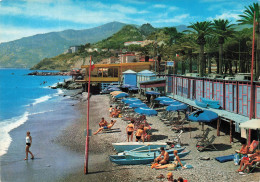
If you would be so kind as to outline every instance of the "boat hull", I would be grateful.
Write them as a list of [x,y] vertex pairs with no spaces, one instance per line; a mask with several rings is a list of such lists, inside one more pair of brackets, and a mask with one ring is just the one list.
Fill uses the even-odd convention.
[[[148,149],[159,149],[161,147],[165,147],[166,149],[167,144],[162,142],[148,142],[144,143],[136,142],[123,142],[121,143],[112,143],[112,144],[114,148],[117,152],[121,152],[128,151],[136,149],[137,150],[142,150],[146,148],[146,149],[150,148]],[[138,148],[140,149],[137,149]]]
[[[157,156],[146,158],[140,158],[136,157],[126,158],[126,156],[111,155],[110,157],[110,161],[119,165],[137,165],[148,164],[152,163]],[[178,153],[178,155],[180,158],[184,157],[190,153],[190,151],[186,152]],[[173,161],[175,157],[174,154],[169,154],[169,160],[172,161]]]

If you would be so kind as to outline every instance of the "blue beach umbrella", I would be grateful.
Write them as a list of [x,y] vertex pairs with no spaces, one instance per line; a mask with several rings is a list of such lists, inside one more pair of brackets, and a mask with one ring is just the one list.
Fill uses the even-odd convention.
[[122,91],[117,87],[111,87],[106,90],[113,92],[111,91]]
[[147,108],[148,106],[144,103],[135,102],[129,105],[130,108],[136,108],[143,107]]
[[175,100],[163,100],[159,102],[160,104],[165,105],[170,105],[174,104],[174,105],[178,104],[182,104],[181,103]]
[[122,88],[127,88],[134,87],[134,85],[126,84],[125,84],[120,87]]
[[193,112],[188,116],[188,120],[195,122],[210,122],[215,120],[218,119],[218,114],[212,111],[208,110],[199,110],[194,112]]
[[121,100],[123,101],[121,102],[125,102],[127,100],[141,100],[137,98],[125,98]]
[[115,98],[116,98],[119,99],[117,98],[128,97],[129,95],[129,94],[122,92],[124,93],[121,93],[115,96]]
[[134,111],[139,114],[149,116],[153,116],[157,115],[157,111],[153,109],[149,108],[139,107],[140,108],[136,108]]
[[142,103],[142,101],[140,100],[127,100],[123,102],[126,104],[130,104],[128,105],[135,103]]
[[157,101],[168,100],[174,100],[168,97],[162,96],[160,97],[158,97],[153,100]]
[[152,91],[148,91],[144,94],[149,95],[160,95],[160,93],[158,92]]
[[132,91],[136,91],[140,89],[137,87],[129,87],[128,90]]
[[170,105],[165,109],[168,111],[172,111],[187,110],[188,108],[188,106],[186,104],[180,103],[181,104]]

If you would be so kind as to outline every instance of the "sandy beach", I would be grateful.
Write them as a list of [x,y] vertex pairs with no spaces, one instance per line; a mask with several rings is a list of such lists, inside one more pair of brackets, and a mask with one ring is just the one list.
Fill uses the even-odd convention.
[[[49,122],[39,128],[36,123],[19,127],[19,132],[13,131],[12,133],[23,136],[23,132],[29,127],[35,139],[40,138],[34,145],[32,149],[36,156],[36,160],[23,161],[24,150],[22,146],[16,159],[11,162],[2,163],[1,166],[2,181],[60,181],[64,182],[75,181],[91,181],[95,182],[108,181],[127,181],[161,181],[155,178],[162,173],[165,177],[168,172],[167,170],[159,170],[151,169],[150,165],[121,166],[114,164],[109,161],[109,155],[116,154],[111,144],[114,142],[123,142],[127,140],[125,130],[127,123],[119,118],[113,128],[120,128],[122,132],[110,133],[101,133],[90,137],[89,175],[84,175],[84,161],[85,141],[84,130],[86,127],[86,111],[87,113],[86,101],[81,101],[71,100],[69,104],[74,114],[70,116],[72,113],[64,110],[60,113],[55,114],[65,114],[69,119],[65,122],[59,121],[59,119],[51,118]],[[173,171],[174,178],[182,177],[190,181],[245,181],[260,181],[260,173],[256,172],[251,174],[239,175],[236,171],[239,167],[234,165],[233,161],[222,163],[217,162],[214,157],[233,154],[235,149],[240,149],[240,144],[236,138],[232,146],[229,142],[229,136],[223,128],[221,131],[221,136],[216,138],[215,145],[218,151],[211,151],[197,152],[195,145],[197,140],[193,137],[201,132],[201,126],[197,123],[191,123],[192,132],[190,137],[189,130],[185,130],[181,137],[182,144],[187,150],[191,150],[191,154],[181,159],[195,168],[189,169]],[[93,132],[97,130],[99,121],[103,116],[109,123],[110,119],[108,110],[109,106],[109,97],[106,95],[92,95],[90,100],[91,104],[90,113],[90,127]],[[153,130],[152,141],[167,141],[175,134],[171,129],[159,120],[158,116],[146,118]],[[210,135],[216,135],[216,124],[204,125],[212,129]],[[199,157],[210,157],[210,160],[200,160]],[[15,150],[15,145],[11,145],[9,150]],[[14,155],[9,152],[5,159]],[[44,115],[40,119],[44,120]],[[77,98],[81,100],[81,96]],[[188,122],[185,126],[189,126]],[[23,145],[22,141],[19,145]]]
[[[109,161],[109,155],[116,154],[112,147],[111,143],[116,142],[122,142],[126,141],[126,137],[125,128],[127,124],[126,122],[118,118],[114,127],[122,129],[120,133],[102,133],[90,137],[90,153],[89,174],[85,175],[83,172],[83,167],[84,161],[82,161],[82,166],[74,173],[69,174],[65,177],[58,179],[58,181],[140,181],[159,181],[155,177],[162,173],[165,177],[168,172],[167,170],[159,170],[151,169],[149,165],[121,166],[114,164]],[[240,149],[240,144],[236,138],[231,146],[229,142],[229,136],[226,130],[222,128],[221,136],[217,138],[214,144],[218,150],[216,151],[211,151],[197,152],[195,145],[197,140],[193,137],[196,135],[201,133],[201,126],[197,123],[191,123],[192,132],[190,137],[189,129],[185,131],[182,136],[182,145],[186,147],[187,150],[191,150],[191,154],[181,159],[195,168],[191,169],[173,171],[174,178],[182,177],[191,181],[256,181],[260,181],[260,174],[257,172],[251,174],[239,175],[236,171],[239,166],[235,166],[233,161],[224,163],[220,163],[214,159],[215,157],[233,154],[236,149]],[[65,135],[62,135],[63,141],[71,140],[71,138],[77,138],[78,141],[74,140],[74,142],[67,142],[67,144],[75,144],[66,146],[80,152],[83,156],[84,152],[84,146],[85,138],[80,135],[80,137],[72,137],[71,135],[75,134],[85,128],[86,122],[86,103],[81,102],[77,106],[82,115],[81,119],[66,129]],[[98,123],[103,115],[108,122],[109,120],[108,112],[109,104],[109,97],[105,95],[95,95],[91,97],[90,128],[95,132],[98,128]],[[158,117],[148,117],[148,121],[151,125],[153,129],[152,141],[166,141],[172,137],[175,133],[167,126],[158,119]],[[209,127],[212,130],[209,135],[216,134],[216,124],[209,125],[205,125],[205,128]],[[200,160],[199,157],[209,157],[211,160]],[[188,122],[185,126],[189,126]]]

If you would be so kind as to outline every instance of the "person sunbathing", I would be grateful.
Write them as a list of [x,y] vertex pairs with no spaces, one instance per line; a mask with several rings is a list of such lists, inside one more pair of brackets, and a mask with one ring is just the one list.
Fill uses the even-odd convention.
[[108,125],[107,121],[103,119],[105,118],[103,116],[101,120],[99,123],[99,127],[104,127]]
[[111,120],[111,123],[108,125],[100,128],[93,134],[95,135],[101,131],[105,129],[109,129],[113,127],[113,126],[116,122],[116,120]]
[[185,165],[182,164],[178,155],[178,151],[176,150],[174,150],[175,159],[174,160],[172,164],[163,163],[167,165],[162,165],[162,163],[160,163],[156,165],[152,166],[152,168],[158,169],[162,169],[169,168],[174,169],[178,166],[178,162],[182,167],[183,169],[187,168],[183,166]]
[[159,163],[159,165],[164,164],[168,164],[169,162],[169,156],[168,152],[165,151],[164,147],[162,147],[160,148],[161,154],[153,161],[156,163],[160,162]]
[[252,165],[256,162],[260,162],[260,150],[256,150],[256,153],[251,155],[252,156],[242,158],[242,161],[241,159],[239,170],[238,168],[237,172],[243,172],[247,167],[248,166]]
[[138,142],[141,138],[144,143],[144,135],[143,137],[144,133],[144,126],[142,123],[137,130],[135,136],[136,134],[136,142]]
[[247,140],[242,140],[241,142],[242,146],[240,150],[236,150],[235,152],[237,153],[244,154],[248,154],[249,147],[247,146],[246,141]]
[[111,113],[110,117],[117,118],[118,118],[119,114],[121,113],[120,109],[118,109],[117,107],[115,108],[114,109]]
[[126,130],[128,143],[129,141],[130,136],[131,136],[131,140],[133,143],[133,137],[134,127],[134,123],[135,123],[134,119],[131,119],[131,123],[127,125]]

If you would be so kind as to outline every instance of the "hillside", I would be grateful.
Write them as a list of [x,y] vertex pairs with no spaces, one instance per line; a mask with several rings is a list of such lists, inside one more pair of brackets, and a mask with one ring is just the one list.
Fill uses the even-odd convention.
[[12,67],[19,68],[23,67],[29,68],[36,64],[45,58],[49,58],[58,55],[62,53],[72,45],[79,45],[89,43],[94,43],[110,36],[119,31],[125,24],[118,22],[112,22],[98,27],[82,30],[67,30],[59,32],[53,32],[44,34],[40,34],[36,35],[5,43],[1,43],[0,46],[1,53],[0,56],[0,67]]
[[119,49],[124,47],[124,42],[131,41],[142,41],[144,37],[139,29],[134,26],[130,25],[126,25],[119,31],[112,36],[99,42],[98,42],[92,46],[95,47],[102,48],[106,48]]

